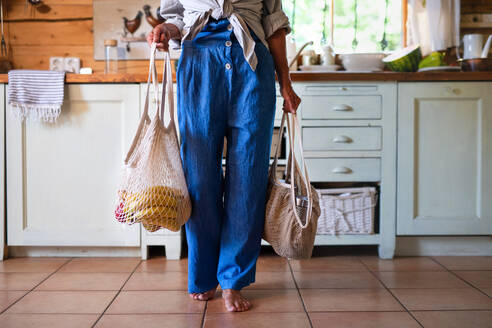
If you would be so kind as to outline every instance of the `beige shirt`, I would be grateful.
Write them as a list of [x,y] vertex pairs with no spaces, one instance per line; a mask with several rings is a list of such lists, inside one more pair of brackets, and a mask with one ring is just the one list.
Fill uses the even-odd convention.
[[[291,30],[289,21],[282,9],[281,0],[161,0],[161,16],[166,19],[166,22],[173,24],[179,28],[182,36],[181,40],[192,40],[202,29],[210,17],[216,19],[227,18],[230,22],[233,28],[233,32],[242,48],[246,59],[253,70],[255,70],[257,65],[257,58],[254,51],[255,47],[255,43],[248,29],[248,25],[268,49],[268,44],[266,40],[279,29],[285,28],[289,34]],[[171,40],[171,46],[180,46],[177,40]]]

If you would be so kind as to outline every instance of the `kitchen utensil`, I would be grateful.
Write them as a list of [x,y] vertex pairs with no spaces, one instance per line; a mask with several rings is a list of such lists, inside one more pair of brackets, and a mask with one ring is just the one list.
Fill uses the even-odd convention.
[[463,44],[464,50],[463,59],[480,58],[482,53],[483,39],[483,35],[481,34],[468,34],[463,37]]
[[301,71],[320,72],[332,72],[337,71],[340,67],[340,65],[310,65],[306,66],[302,65],[299,67]]
[[488,56],[492,41],[492,35],[489,35],[489,36],[483,49],[482,48],[481,58],[487,58]]
[[419,69],[418,72],[422,72],[439,71],[443,71],[452,72],[461,71],[461,67],[459,66],[435,66],[433,67],[424,67]]
[[462,72],[463,71],[492,71],[492,59],[486,58],[473,58],[471,59],[458,59],[458,61],[461,65]]
[[291,68],[297,61],[297,60],[305,48],[310,45],[313,45],[314,42],[312,41],[308,41],[310,42],[306,42],[299,50],[295,56],[290,62],[289,60],[289,68]]
[[342,61],[344,68],[348,71],[380,71],[384,68],[384,64],[382,60],[385,56],[385,54],[379,53],[352,53],[350,54],[341,54],[340,57]]

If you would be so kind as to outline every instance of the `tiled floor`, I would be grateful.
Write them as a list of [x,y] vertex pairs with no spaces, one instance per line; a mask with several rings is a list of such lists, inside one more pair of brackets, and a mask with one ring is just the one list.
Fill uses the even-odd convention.
[[227,314],[220,297],[208,302],[191,301],[186,293],[187,273],[187,260],[169,261],[162,257],[144,261],[134,258],[17,258],[0,262],[0,327],[50,327],[133,327],[171,327],[176,328],[199,327],[308,328],[352,327],[371,328],[411,328],[416,327],[445,328],[492,328],[492,257],[433,257],[397,258],[393,260],[381,260],[374,256],[326,256],[300,261],[287,261],[276,256],[261,256],[258,262],[257,282],[243,292],[254,304],[250,312]]

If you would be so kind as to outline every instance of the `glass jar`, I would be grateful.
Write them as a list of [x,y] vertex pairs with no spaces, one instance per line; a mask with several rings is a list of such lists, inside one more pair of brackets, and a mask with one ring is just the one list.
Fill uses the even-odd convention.
[[105,53],[105,74],[116,74],[118,71],[118,57],[117,44],[117,40],[111,39],[109,39],[104,41]]

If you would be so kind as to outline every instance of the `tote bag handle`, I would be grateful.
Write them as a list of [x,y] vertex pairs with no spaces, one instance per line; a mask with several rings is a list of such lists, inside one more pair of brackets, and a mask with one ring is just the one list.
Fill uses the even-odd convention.
[[310,181],[308,174],[307,166],[305,160],[303,147],[301,139],[301,133],[298,120],[296,114],[291,114],[291,122],[287,119],[287,127],[290,140],[290,157],[291,161],[290,166],[290,176],[291,202],[294,209],[296,208],[295,187],[296,180],[294,174],[296,170],[295,169],[298,165],[295,155],[294,146],[296,138],[295,139],[296,130],[298,134],[298,138],[297,138],[301,156],[301,165],[304,170],[299,170],[301,181],[304,185],[306,190],[308,201],[308,207],[306,215],[306,221],[304,225],[296,210],[294,210],[295,217],[300,227],[304,230],[309,224],[311,219],[313,202]]
[[156,44],[152,43],[150,50],[149,71],[146,92],[144,107],[141,118],[131,145],[126,157],[124,161],[125,165],[128,165],[136,149],[139,140],[141,139],[144,127],[150,122],[149,111],[149,102],[150,88],[151,84],[153,85],[154,97],[154,104],[157,112],[159,107],[158,98],[158,88],[157,73],[155,64]]
[[[296,220],[301,228],[304,229],[309,225],[312,211],[312,196],[310,184],[310,180],[308,175],[307,166],[304,158],[302,142],[300,138],[301,134],[297,116],[296,114],[291,114],[291,119],[288,114],[284,112],[282,118],[280,126],[280,130],[277,138],[277,142],[274,154],[274,159],[272,165],[272,172],[274,181],[278,183],[278,178],[276,174],[280,147],[286,120],[289,140],[290,176],[291,204],[295,210],[296,205],[295,200],[295,182],[294,169],[299,167],[296,159],[294,150],[295,138],[295,131],[297,131],[299,136],[298,141],[301,153],[301,163],[304,169],[304,175],[302,174],[302,170],[298,170],[301,172],[301,182],[305,185],[308,201],[308,210],[306,216],[306,222],[304,225],[294,209],[294,212]],[[292,129],[290,120],[292,120],[293,128]]]

